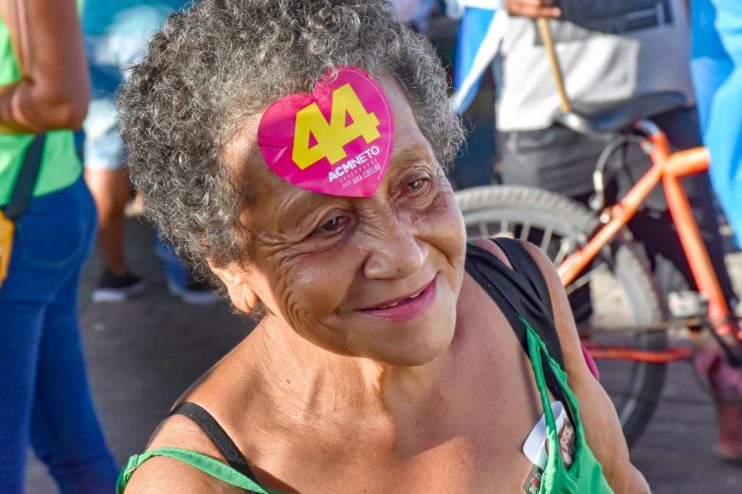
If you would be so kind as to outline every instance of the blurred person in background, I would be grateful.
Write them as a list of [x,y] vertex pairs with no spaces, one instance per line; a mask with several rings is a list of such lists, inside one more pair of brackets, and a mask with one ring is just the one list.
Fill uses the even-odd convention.
[[[85,179],[94,197],[98,209],[99,223],[98,243],[104,270],[92,297],[96,302],[122,302],[142,292],[145,287],[144,281],[130,271],[124,255],[124,227],[125,209],[131,193],[129,178],[125,165],[125,150],[119,134],[114,105],[115,94],[121,84],[128,76],[127,69],[141,58],[150,36],[155,32],[170,13],[188,4],[191,0],[85,0],[82,21],[85,45],[88,56],[92,89],[92,95],[88,115],[85,121]],[[214,302],[219,298],[200,282],[193,279],[189,270],[178,258],[172,249],[155,236],[156,252],[163,259],[168,286],[171,292],[188,303],[201,304]]]
[[500,47],[500,41],[505,26],[500,26],[494,19],[495,13],[503,9],[497,3],[485,0],[446,0],[445,5],[445,15],[458,21],[454,60],[453,83],[455,92],[450,101],[455,113],[460,115],[467,131],[466,144],[458,155],[450,177],[457,188],[465,188],[501,182],[498,162],[499,158],[495,144],[495,123],[494,112],[495,90],[491,69],[492,62]]
[[692,70],[704,140],[712,156],[710,175],[720,203],[735,233],[737,246],[742,248],[742,3],[737,0],[692,0],[691,4],[692,20]]
[[[539,187],[564,194],[586,205],[593,191],[592,173],[609,137],[587,136],[553,122],[554,116],[560,111],[558,95],[545,50],[534,21],[536,17],[549,17],[557,54],[563,68],[567,97],[581,105],[607,103],[654,92],[673,91],[686,95],[686,106],[650,118],[667,134],[674,151],[702,145],[688,65],[690,41],[687,2],[683,0],[660,1],[590,2],[579,0],[505,0],[498,6],[509,14],[501,39],[502,46],[495,65],[498,92],[497,122],[504,165],[504,183]],[[676,233],[662,189],[657,187],[628,226],[648,254],[659,290],[665,296],[696,286]],[[732,308],[738,301],[724,261],[725,254],[712,192],[707,173],[684,179],[684,184],[723,291]],[[607,167],[614,181],[608,198],[621,198],[651,165],[649,158],[635,145],[631,145]],[[725,458],[742,458],[742,413],[718,406],[720,436]],[[587,319],[591,305],[579,299],[590,295],[576,291],[571,298],[573,306],[578,323]],[[722,381],[725,388],[742,388],[739,372],[729,370]],[[721,362],[718,352],[709,352],[710,357],[703,367],[708,376],[712,367]],[[721,382],[712,377],[712,386]]]
[[[704,140],[711,154],[710,174],[720,204],[724,210],[736,236],[737,245],[742,247],[742,4],[737,0],[692,0],[691,5],[693,36],[691,64]],[[709,378],[715,401],[719,427],[719,435],[716,447],[717,453],[723,458],[738,461],[742,459],[742,372],[728,365],[717,347],[708,344],[700,353],[696,361],[697,366]]]
[[[483,85],[477,86],[476,99],[470,106],[471,101],[467,101],[466,108],[458,108],[456,113],[460,113],[467,132],[466,146],[462,147],[449,171],[449,180],[456,189],[489,184],[493,180],[495,167],[494,128],[494,99],[491,77],[486,77]],[[458,22],[458,16],[450,15],[447,3],[434,0],[391,0],[392,11],[399,20],[429,37],[450,77],[458,87],[460,73],[461,59],[469,62],[472,54],[462,49],[462,44],[457,41],[459,33],[465,31],[466,19],[463,23]]]
[[36,135],[45,133],[39,171],[29,208],[16,223],[8,276],[0,288],[0,483],[0,491],[11,494],[23,492],[26,455],[29,443],[64,493],[100,493],[110,491],[116,480],[116,465],[106,445],[92,404],[85,369],[77,315],[77,288],[81,268],[88,255],[96,224],[95,206],[82,178],[82,165],[75,152],[73,130],[80,127],[88,106],[89,84],[75,0],[0,0],[0,207],[7,206],[26,153]]
[[438,0],[389,0],[394,14],[402,23],[406,24],[423,33],[428,33],[429,31],[431,14],[438,5]]

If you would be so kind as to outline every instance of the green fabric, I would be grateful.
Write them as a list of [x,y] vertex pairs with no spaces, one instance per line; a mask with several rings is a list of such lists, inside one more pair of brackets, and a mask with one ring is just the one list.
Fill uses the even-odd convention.
[[[601,466],[587,444],[579,414],[579,405],[567,382],[567,376],[558,363],[549,356],[546,345],[525,319],[521,318],[527,330],[528,354],[533,369],[546,419],[548,451],[559,452],[558,433],[545,380],[542,355],[554,373],[567,401],[564,405],[571,411],[574,418],[575,438],[575,450],[573,456],[573,462],[569,468],[565,467],[560,454],[550,454],[541,481],[540,494],[614,494],[603,474]],[[263,494],[280,494],[280,492],[266,490],[226,464],[207,456],[188,450],[177,448],[163,448],[132,456],[127,465],[122,471],[117,484],[117,494],[122,494],[134,470],[152,456],[167,456],[184,462],[204,472],[229,484]]]
[[154,456],[166,456],[184,462],[210,475],[231,485],[252,491],[259,494],[281,494],[280,492],[265,489],[246,476],[224,463],[208,456],[189,450],[178,448],[159,448],[140,455],[135,455],[130,458],[128,463],[119,476],[117,483],[117,494],[122,494],[133,472],[145,461]]
[[[73,184],[82,174],[82,165],[75,150],[74,133],[69,130],[60,130],[47,133],[40,172],[34,191],[35,197],[56,191]],[[25,151],[33,139],[33,134],[8,134],[0,133],[0,208],[8,203],[15,180],[20,170]],[[22,76],[12,48],[9,30],[3,19],[0,17],[0,86],[12,84],[20,80]]]
[[579,405],[568,384],[567,376],[558,363],[549,356],[546,345],[525,319],[521,319],[526,328],[529,358],[533,369],[546,419],[548,450],[552,452],[559,452],[558,433],[545,380],[542,355],[554,373],[567,401],[564,405],[571,411],[574,418],[575,438],[575,450],[571,466],[566,469],[560,454],[550,454],[541,481],[540,493],[559,494],[612,494],[613,492],[603,474],[601,466],[587,444],[579,414]]

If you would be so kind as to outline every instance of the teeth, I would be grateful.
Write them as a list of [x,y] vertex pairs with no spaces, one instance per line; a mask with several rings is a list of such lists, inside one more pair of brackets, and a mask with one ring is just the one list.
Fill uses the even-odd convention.
[[[379,307],[378,309],[382,310],[384,309],[393,308],[399,305],[404,301],[404,300],[399,302],[390,305]],[[417,293],[406,299],[405,300],[409,300],[413,300],[417,298],[421,295],[422,291]]]

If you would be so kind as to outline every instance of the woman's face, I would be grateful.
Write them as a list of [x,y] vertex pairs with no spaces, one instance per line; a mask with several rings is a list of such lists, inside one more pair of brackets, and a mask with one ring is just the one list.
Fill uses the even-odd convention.
[[[394,150],[389,168],[375,195],[367,198],[346,198],[313,193],[283,182],[270,172],[257,153],[254,129],[245,131],[227,151],[227,162],[233,167],[250,167],[249,179],[255,192],[255,201],[242,216],[252,238],[250,262],[226,282],[253,293],[265,304],[273,316],[280,318],[294,331],[308,340],[332,352],[369,358],[391,365],[413,366],[429,362],[447,348],[454,334],[457,298],[462,283],[465,246],[465,234],[461,215],[455,203],[451,188],[416,122],[412,111],[400,87],[392,77],[379,80],[391,106],[394,120]],[[241,291],[230,285],[233,300]]]

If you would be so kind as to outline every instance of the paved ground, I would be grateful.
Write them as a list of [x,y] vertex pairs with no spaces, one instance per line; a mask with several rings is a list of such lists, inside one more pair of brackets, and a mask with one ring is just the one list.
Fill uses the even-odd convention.
[[[249,333],[251,323],[234,315],[226,303],[204,308],[185,306],[167,293],[161,268],[153,253],[151,228],[130,219],[127,240],[131,264],[147,277],[149,288],[143,297],[122,305],[94,305],[87,300],[100,270],[94,258],[85,271],[82,285],[81,307],[83,336],[87,354],[88,370],[98,411],[109,442],[119,462],[123,463],[131,454],[142,451],[152,430],[166,414],[171,404],[192,381],[221,357],[234,344]],[[632,451],[633,462],[645,473],[656,494],[742,493],[742,467],[719,462],[712,451],[715,436],[714,411],[711,403],[698,384],[688,364],[674,364],[671,368],[660,406],[650,426]],[[57,492],[42,465],[30,457],[27,485],[28,494],[43,494]],[[737,281],[742,283],[742,255],[738,254],[729,259]]]

